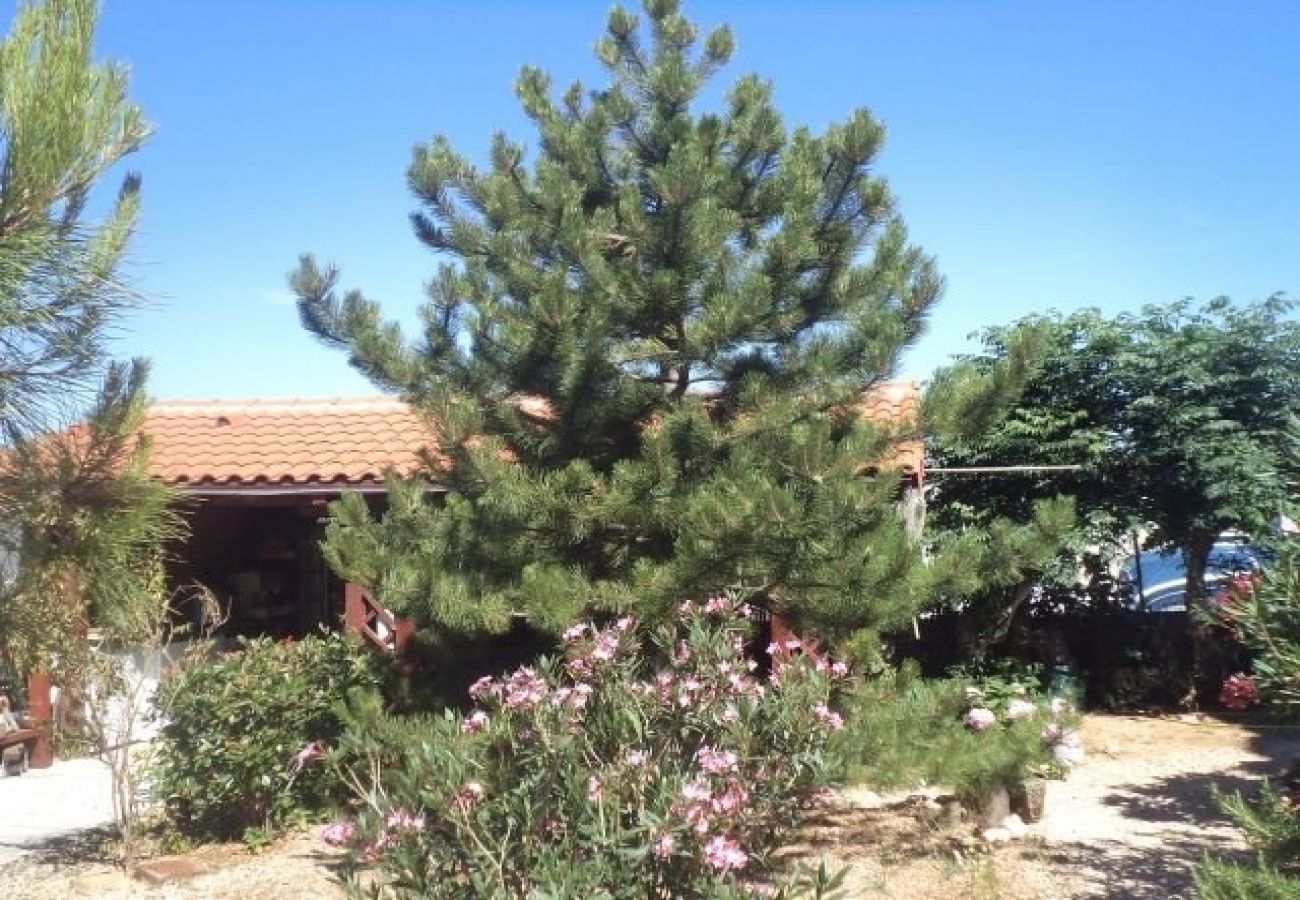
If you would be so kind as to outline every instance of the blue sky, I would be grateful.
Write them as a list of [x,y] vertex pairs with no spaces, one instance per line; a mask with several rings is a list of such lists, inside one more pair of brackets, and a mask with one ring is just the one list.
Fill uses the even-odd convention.
[[[687,12],[701,24],[732,23],[739,51],[722,80],[753,70],[773,80],[787,123],[822,127],[862,105],[884,120],[891,135],[880,165],[899,198],[914,240],[938,257],[949,290],[902,374],[922,376],[966,344],[969,332],[1037,311],[1095,305],[1112,312],[1188,296],[1257,299],[1275,291],[1300,292],[1300,74],[1293,58],[1300,38],[1300,4],[1292,2],[997,2],[687,2]],[[135,96],[159,131],[131,165],[144,173],[144,216],[129,271],[153,305],[129,321],[118,350],[155,359],[154,394],[163,397],[352,395],[371,391],[340,354],[318,346],[299,326],[284,280],[302,251],[340,264],[344,279],[408,319],[436,262],[410,235],[404,173],[412,145],[440,132],[477,157],[496,128],[529,140],[510,87],[521,63],[541,64],[562,84],[601,78],[590,50],[603,26],[606,2],[440,2],[408,0],[223,0],[219,3],[105,0],[100,51],[132,66]]]

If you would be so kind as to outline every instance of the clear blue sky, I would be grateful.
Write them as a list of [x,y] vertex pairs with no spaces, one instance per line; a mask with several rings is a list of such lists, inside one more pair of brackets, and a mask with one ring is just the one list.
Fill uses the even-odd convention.
[[[772,79],[787,123],[821,127],[864,104],[888,125],[890,137],[880,170],[891,180],[915,240],[937,256],[949,287],[923,342],[908,358],[905,374],[922,376],[965,344],[970,331],[1039,310],[1097,305],[1111,312],[1187,296],[1256,299],[1275,291],[1300,293],[1300,2],[1250,2],[996,2],[688,2],[686,11],[702,24],[732,23],[739,49],[723,80],[752,70]],[[155,359],[154,394],[163,397],[354,394],[371,390],[338,353],[317,346],[298,325],[284,277],[304,250],[341,264],[346,282],[408,319],[436,262],[410,235],[404,173],[412,145],[440,132],[478,156],[495,128],[531,139],[512,95],[512,81],[521,63],[541,64],[562,84],[600,80],[591,49],[603,26],[606,2],[434,2],[430,0],[231,0],[195,2],[105,0],[100,51],[132,65],[135,95],[159,131],[132,163],[144,173],[144,212],[131,272],[155,305],[131,320],[119,350]]]

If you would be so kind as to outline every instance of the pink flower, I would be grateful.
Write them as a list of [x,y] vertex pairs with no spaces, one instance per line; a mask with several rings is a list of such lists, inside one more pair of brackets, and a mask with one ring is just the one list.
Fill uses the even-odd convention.
[[645,751],[637,749],[628,752],[625,758],[625,764],[631,768],[639,768],[647,764],[649,757]]
[[575,643],[583,638],[590,626],[585,623],[578,623],[565,630],[562,634],[563,640],[567,643]]
[[674,852],[676,845],[676,838],[670,833],[663,833],[657,840],[654,845],[653,854],[657,859],[664,860],[668,859]]
[[323,757],[326,752],[326,747],[320,740],[304,745],[295,756],[294,763],[294,771],[300,770],[307,765]]
[[682,790],[682,794],[683,798],[692,803],[707,802],[712,799],[712,791],[707,782],[701,779],[696,779],[683,785]]
[[738,871],[744,868],[748,862],[748,856],[734,839],[719,835],[714,837],[705,845],[704,854],[706,863],[717,872]]
[[1083,748],[1078,746],[1073,746],[1061,743],[1053,747],[1053,755],[1056,762],[1065,768],[1072,768],[1084,762],[1085,754]]
[[715,796],[710,805],[713,812],[722,815],[734,814],[739,811],[749,796],[747,791],[739,782],[732,780],[721,794]]
[[812,711],[825,728],[831,731],[838,731],[844,729],[844,720],[840,714],[832,710],[824,703],[819,703],[812,706]]
[[531,668],[523,667],[512,674],[505,686],[505,705],[509,708],[529,708],[544,700],[548,693],[547,683]]
[[385,828],[397,831],[418,831],[423,830],[425,822],[423,817],[415,815],[405,810],[395,810],[388,813],[384,820]]
[[629,615],[621,617],[616,621],[615,626],[616,630],[620,632],[627,632],[635,625],[635,618]]
[[469,696],[476,699],[488,694],[499,695],[500,691],[500,687],[492,676],[483,676],[475,681],[468,689]]
[[599,803],[603,796],[603,786],[599,777],[595,775],[591,775],[587,782],[587,797],[590,802],[595,803]]
[[727,612],[730,607],[730,602],[727,597],[720,595],[716,595],[708,598],[705,605],[705,613],[716,615]]
[[997,721],[997,717],[991,710],[981,707],[977,707],[972,709],[965,715],[964,720],[965,725],[970,728],[977,731],[985,730],[995,725]]
[[678,608],[678,613],[681,618],[686,619],[693,618],[698,609],[692,601],[688,600],[682,602]]
[[469,781],[453,797],[453,803],[463,811],[467,811],[483,800],[486,795],[486,791],[482,784],[477,781]]
[[323,842],[331,846],[345,846],[351,842],[355,834],[355,824],[349,820],[340,820],[324,825],[317,829],[316,836]]
[[703,745],[697,750],[696,759],[703,771],[710,774],[722,774],[734,771],[737,764],[737,755],[732,751],[717,751],[707,745]]
[[847,664],[843,662],[837,661],[832,664],[831,669],[832,676],[838,679],[842,679],[847,677],[849,673],[849,668]]
[[490,720],[488,714],[481,710],[477,710],[463,720],[460,726],[462,733],[479,733],[484,731],[487,727]]

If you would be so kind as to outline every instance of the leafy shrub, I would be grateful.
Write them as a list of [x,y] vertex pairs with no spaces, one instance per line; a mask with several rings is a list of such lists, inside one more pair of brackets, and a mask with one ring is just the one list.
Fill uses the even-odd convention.
[[1265,780],[1256,798],[1248,799],[1239,792],[1226,795],[1214,791],[1215,801],[1241,830],[1247,843],[1258,855],[1253,866],[1207,858],[1197,869],[1195,879],[1198,895],[1203,900],[1295,900],[1300,897],[1300,818],[1292,798]]
[[[333,758],[357,790],[356,816],[325,828],[322,838],[352,848],[354,866],[373,866],[371,894],[392,897],[745,897],[772,866],[771,853],[801,816],[801,810],[822,782],[824,743],[841,720],[828,706],[831,689],[843,668],[797,656],[794,643],[775,649],[771,680],[760,684],[742,650],[750,627],[732,602],[715,597],[705,608],[685,605],[679,622],[642,637],[628,617],[602,629],[580,624],[566,633],[566,655],[517,670],[504,679],[482,678],[472,688],[473,708],[428,719],[415,741],[401,724],[346,733]],[[352,890],[362,894],[358,872],[352,872]],[[393,739],[410,741],[395,749]]]
[[309,765],[318,747],[338,740],[342,726],[334,707],[351,690],[377,691],[379,683],[376,656],[337,634],[287,643],[263,639],[248,641],[235,652],[209,659],[190,661],[169,674],[159,688],[159,710],[164,719],[153,787],[177,827],[192,838],[221,840],[279,826],[300,814],[327,806],[340,789],[325,767]]
[[831,750],[839,776],[883,788],[910,787],[924,781],[942,785],[965,797],[975,797],[991,789],[1010,786],[1028,775],[1060,777],[1083,757],[1074,723],[1075,715],[1067,702],[1044,697],[1035,681],[996,676],[974,685],[962,678],[925,680],[906,667],[862,684],[845,699],[846,729],[833,739]]

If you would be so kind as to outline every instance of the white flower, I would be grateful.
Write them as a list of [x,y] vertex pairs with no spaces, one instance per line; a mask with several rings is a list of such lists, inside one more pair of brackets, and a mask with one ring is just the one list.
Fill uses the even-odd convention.
[[1014,721],[1031,718],[1035,716],[1037,709],[1033,703],[1022,699],[1014,699],[1007,703],[1006,712],[1007,718]]
[[986,730],[996,724],[997,718],[993,711],[982,707],[976,707],[968,712],[964,717],[964,721],[967,726],[978,731]]

